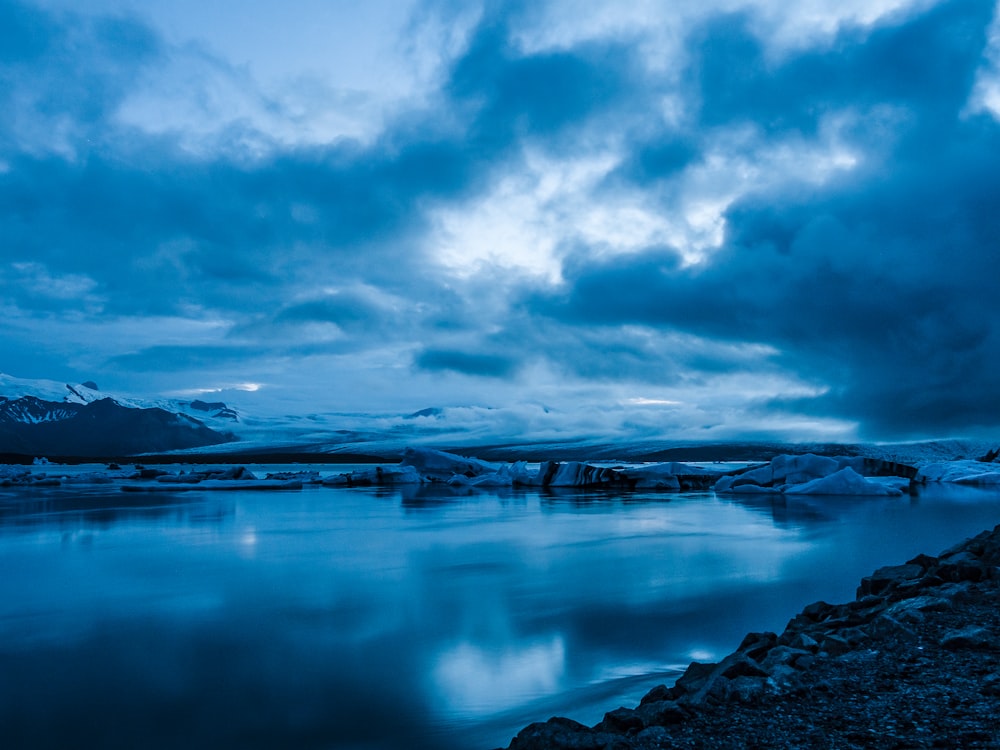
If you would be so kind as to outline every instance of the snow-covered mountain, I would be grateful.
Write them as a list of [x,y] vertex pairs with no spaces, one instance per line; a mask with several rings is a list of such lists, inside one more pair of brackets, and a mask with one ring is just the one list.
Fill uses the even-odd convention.
[[[204,422],[181,411],[110,397],[100,392],[95,383],[59,384],[52,381],[31,381],[0,375],[0,453],[39,456],[70,456],[93,457],[128,456],[144,453],[173,451],[222,444],[232,440],[233,436],[208,426]],[[207,415],[219,420],[236,418],[235,413],[229,414],[225,405],[187,405],[190,410]]]

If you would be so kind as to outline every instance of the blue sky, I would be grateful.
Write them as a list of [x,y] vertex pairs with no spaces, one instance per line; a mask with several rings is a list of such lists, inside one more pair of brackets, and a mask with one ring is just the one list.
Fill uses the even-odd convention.
[[994,0],[813,0],[792,4],[768,0],[509,2],[398,1],[336,2],[74,0],[0,1],[0,371],[17,377],[96,381],[106,390],[149,395],[208,394],[262,413],[399,412],[450,406],[457,418],[492,420],[497,434],[580,433],[709,440],[742,437],[887,439],[985,434],[1000,423],[1000,343],[994,324],[1000,314],[1000,31]]

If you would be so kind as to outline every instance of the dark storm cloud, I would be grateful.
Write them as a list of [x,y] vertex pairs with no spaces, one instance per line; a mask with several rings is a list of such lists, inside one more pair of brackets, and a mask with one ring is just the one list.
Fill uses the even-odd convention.
[[947,118],[965,103],[980,58],[993,9],[991,2],[949,2],[942,4],[902,24],[889,23],[872,29],[844,28],[827,49],[805,52],[779,62],[768,61],[762,41],[751,33],[752,18],[745,14],[715,17],[693,35],[691,47],[693,81],[701,103],[700,124],[712,127],[744,118],[774,131],[784,128],[810,129],[831,107],[847,102],[856,107],[904,101],[925,119]]
[[6,1],[0,4],[0,104],[5,114],[3,126],[0,130],[0,157],[21,149],[36,153],[95,143],[105,138],[104,124],[131,88],[136,75],[162,57],[164,50],[159,38],[142,24],[125,18],[87,18],[70,15],[51,16],[22,3]]
[[[1000,311],[994,244],[1000,233],[1000,136],[996,120],[967,107],[995,7],[984,0],[954,1],[888,15],[873,26],[846,26],[822,43],[776,51],[753,14],[701,14],[669,70],[647,65],[636,36],[609,33],[526,52],[517,33],[534,22],[530,4],[490,4],[423,104],[398,109],[368,141],[341,140],[293,146],[235,119],[217,138],[226,148],[189,149],[183,133],[146,130],[121,115],[146,72],[167,66],[186,53],[137,20],[50,13],[0,0],[0,300],[21,316],[16,351],[57,316],[160,316],[218,324],[215,340],[183,343],[168,334],[110,356],[109,373],[212,369],[275,358],[417,347],[410,374],[458,373],[490,385],[504,379],[528,387],[536,369],[579,383],[683,386],[731,372],[829,387],[823,398],[779,404],[819,416],[857,420],[874,437],[942,432],[1000,424],[1000,401],[988,377],[1000,364],[1000,342],[991,322]],[[556,176],[570,200],[551,209],[556,227],[587,223],[589,211],[622,202],[677,220],[686,205],[730,195],[723,246],[691,266],[662,238],[618,252],[613,241],[553,237],[564,283],[533,279],[500,264],[452,275],[435,255],[441,208],[464,220],[466,208],[489,204],[504,179],[519,180],[539,163],[584,162],[598,155],[618,162],[597,184]],[[839,143],[858,163],[819,177],[809,174],[809,149],[828,150]],[[549,226],[548,198],[528,197],[540,225]],[[732,160],[731,174],[706,169],[713,159]],[[747,188],[739,174],[755,169],[765,176]],[[251,95],[282,117],[280,105],[254,90]],[[794,156],[770,163],[765,153],[784,148]],[[678,101],[676,116],[664,115],[665,99]],[[494,237],[461,238],[489,248]]]
[[427,286],[419,271],[424,259],[419,249],[428,202],[456,199],[479,189],[498,155],[526,134],[548,135],[611,103],[621,87],[623,72],[595,53],[516,57],[508,44],[502,16],[485,23],[451,75],[447,111],[471,111],[468,129],[449,133],[433,112],[406,114],[369,147],[347,142],[275,152],[272,156],[251,162],[199,158],[183,152],[170,136],[150,136],[114,121],[113,110],[126,94],[122,68],[163,64],[171,53],[150,30],[126,19],[95,22],[71,39],[68,24],[79,19],[51,17],[19,4],[3,7],[26,32],[20,55],[7,70],[11,79],[30,69],[45,93],[34,109],[19,114],[37,124],[56,114],[90,125],[69,145],[78,158],[23,149],[11,155],[7,172],[0,175],[0,228],[6,238],[4,260],[41,262],[68,272],[91,274],[99,283],[110,312],[166,312],[194,302],[238,311],[257,303],[279,304],[289,285],[323,277],[358,278],[389,286]]
[[470,105],[477,109],[469,133],[472,145],[481,149],[502,149],[522,136],[552,137],[581,124],[594,115],[627,102],[632,89],[632,78],[639,75],[628,46],[611,42],[577,47],[572,50],[525,55],[516,49],[510,37],[510,22],[517,14],[505,9],[505,13],[493,12],[479,25],[466,52],[453,68],[446,90],[456,107]]
[[[992,375],[1000,365],[1000,346],[993,322],[1000,312],[996,240],[1000,233],[1000,129],[994,119],[964,112],[982,54],[993,3],[949,2],[900,26],[881,27],[866,35],[843,33],[831,50],[794,57],[775,67],[760,64],[759,48],[736,18],[709,25],[698,40],[704,125],[745,120],[778,128],[810,126],[814,113],[861,105],[902,107],[904,137],[882,144],[891,153],[872,152],[871,165],[862,163],[854,175],[817,190],[770,194],[743,199],[728,210],[726,246],[705,263],[684,268],[666,251],[653,249],[632,259],[597,262],[584,259],[567,268],[568,284],[561,295],[540,295],[533,299],[533,310],[578,325],[640,324],[730,341],[757,341],[777,347],[786,366],[832,388],[825,398],[797,405],[817,413],[855,418],[873,435],[913,435],[1000,424],[1000,397]],[[866,142],[863,119],[857,127],[862,144]]]
[[415,365],[420,369],[432,372],[447,371],[480,377],[495,378],[505,378],[511,376],[517,369],[518,363],[513,359],[493,354],[471,352],[463,350],[433,349],[425,349],[416,356]]

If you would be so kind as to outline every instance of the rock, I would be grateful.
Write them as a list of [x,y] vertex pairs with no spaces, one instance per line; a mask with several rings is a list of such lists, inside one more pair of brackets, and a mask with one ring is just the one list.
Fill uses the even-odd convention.
[[509,746],[511,750],[625,750],[630,746],[622,736],[607,732],[596,732],[578,722],[566,718],[554,717],[546,722],[529,725],[516,736]]
[[934,593],[937,596],[952,602],[960,601],[969,597],[972,593],[973,584],[968,581],[944,584],[935,588]]
[[829,616],[835,607],[823,601],[818,601],[806,606],[801,613],[813,621],[819,621]]
[[742,652],[752,659],[759,662],[773,647],[777,645],[778,639],[777,635],[772,632],[765,632],[761,633],[751,633],[746,636],[736,651]]
[[811,669],[816,663],[818,659],[816,655],[806,654],[795,658],[793,665],[796,669],[805,670]]
[[878,638],[886,636],[902,637],[908,639],[913,639],[917,637],[915,631],[892,616],[888,614],[882,614],[866,626],[866,631],[874,638]]
[[987,650],[1000,650],[1000,643],[990,630],[979,626],[971,626],[957,630],[948,631],[941,640],[941,644],[944,648],[952,650],[966,649]]
[[980,581],[984,576],[983,567],[979,558],[967,550],[962,550],[942,557],[939,564],[934,571],[935,575],[946,581],[958,582],[963,581]]
[[839,636],[848,642],[852,648],[868,640],[868,634],[860,627],[852,627],[843,629],[839,632]]
[[801,657],[810,656],[812,652],[808,650],[781,645],[772,649],[761,664],[762,669],[772,675],[777,668],[781,666],[798,666],[798,661]]
[[797,633],[789,645],[793,650],[797,650],[809,653],[814,653],[819,650],[819,644],[815,639],[804,633]]
[[658,748],[666,746],[669,741],[670,735],[668,731],[661,726],[652,726],[640,732],[636,737],[637,742],[640,743],[640,747],[645,747]]
[[835,635],[826,635],[822,640],[820,646],[820,650],[834,657],[846,654],[851,651],[851,644],[845,639]]
[[725,698],[729,701],[734,701],[745,704],[757,704],[770,692],[769,687],[768,677],[757,677],[744,675],[732,679],[725,683]]
[[770,677],[768,683],[769,692],[776,695],[785,694],[793,694],[799,691],[803,688],[804,682],[800,671],[790,666],[784,665],[778,665],[773,669]]
[[719,664],[711,663],[692,662],[682,676],[675,682],[675,689],[683,694],[688,694],[693,693],[700,689],[707,681],[709,677]]
[[742,654],[734,654],[722,661],[719,666],[722,670],[721,675],[729,679],[734,679],[740,677],[766,677],[767,673],[761,669],[756,662]]
[[903,582],[920,578],[925,571],[919,564],[903,564],[905,565],[888,566],[878,569],[870,576],[863,578],[857,593],[859,598],[868,595],[881,594]]
[[924,554],[920,554],[906,563],[909,565],[919,565],[925,572],[938,564],[939,560],[938,558]]
[[644,728],[645,724],[642,718],[636,710],[620,707],[620,708],[607,712],[600,723],[593,728],[597,731],[608,731],[626,733],[637,732]]
[[684,708],[675,701],[666,700],[641,705],[637,712],[645,727],[656,726],[667,726],[679,723],[691,716]]
[[985,695],[994,696],[1000,696],[1000,672],[996,672],[985,677],[982,682],[982,686],[980,692]]
[[742,678],[767,678],[767,674],[757,663],[741,652],[735,652],[710,669],[706,676],[701,668],[693,675],[690,683],[679,685],[685,692],[677,699],[685,705],[714,705],[729,699],[732,688],[729,683]]
[[668,700],[672,700],[674,697],[675,690],[666,686],[661,684],[651,689],[640,701],[640,707],[646,704]]
[[902,600],[891,605],[886,609],[884,614],[901,621],[919,621],[923,619],[921,613],[929,611],[944,611],[952,608],[952,603],[946,598],[928,595]]

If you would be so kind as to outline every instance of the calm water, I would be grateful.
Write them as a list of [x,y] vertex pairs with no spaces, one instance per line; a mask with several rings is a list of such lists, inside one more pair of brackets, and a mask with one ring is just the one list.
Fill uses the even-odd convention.
[[561,713],[592,724],[609,708],[634,704],[650,686],[671,681],[691,659],[713,659],[733,650],[747,630],[778,630],[810,601],[852,599],[859,578],[879,565],[901,562],[920,552],[933,552],[1000,522],[1000,495],[954,488],[903,499],[725,499],[708,492],[695,495],[497,492],[468,495],[444,492],[308,489],[301,492],[140,494],[93,490],[0,491],[0,745],[7,748],[121,747],[488,748],[506,744],[523,724]]

